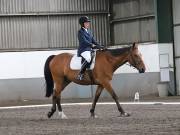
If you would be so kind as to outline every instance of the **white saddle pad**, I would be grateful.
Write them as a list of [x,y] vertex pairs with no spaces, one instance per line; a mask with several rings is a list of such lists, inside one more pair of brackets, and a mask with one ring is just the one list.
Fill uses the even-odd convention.
[[[78,57],[76,53],[72,58],[70,64],[70,68],[73,70],[80,70],[81,68],[81,63],[82,57]],[[92,62],[90,66],[91,67],[87,69],[88,71],[88,69],[91,70],[94,68],[95,64],[96,53],[95,51],[95,55]]]

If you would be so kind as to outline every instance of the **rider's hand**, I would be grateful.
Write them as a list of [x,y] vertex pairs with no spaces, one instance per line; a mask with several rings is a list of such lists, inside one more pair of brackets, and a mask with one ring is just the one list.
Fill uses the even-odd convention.
[[103,48],[104,50],[105,46],[104,45],[100,45],[102,49]]
[[100,50],[104,50],[105,48],[105,46],[104,45],[100,45],[99,48]]
[[96,45],[92,44],[92,48],[102,50],[103,50],[106,48],[102,45],[98,45],[100,44]]
[[95,48],[97,46],[94,44],[92,44],[92,48]]

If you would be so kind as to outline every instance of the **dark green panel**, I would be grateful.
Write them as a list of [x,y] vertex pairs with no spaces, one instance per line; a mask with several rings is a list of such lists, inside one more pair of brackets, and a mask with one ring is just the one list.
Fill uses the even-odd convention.
[[157,17],[157,21],[158,35],[157,33],[158,38],[158,42],[161,43],[172,43],[173,39],[173,29],[172,29],[173,27],[172,18],[173,20],[172,15],[172,0],[156,0],[156,8],[157,12],[156,12]]

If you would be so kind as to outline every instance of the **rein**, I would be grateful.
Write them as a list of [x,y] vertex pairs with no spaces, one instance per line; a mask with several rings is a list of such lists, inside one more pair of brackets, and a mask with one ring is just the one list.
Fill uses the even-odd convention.
[[[131,53],[131,50],[128,51],[130,52],[128,52],[131,58],[132,62],[132,64],[128,63],[125,64],[133,68],[134,69],[136,69],[136,66],[141,62],[136,62],[134,58]],[[109,50],[106,48],[102,48],[104,49],[98,49],[101,51]],[[116,49],[120,49],[118,48],[113,48]]]

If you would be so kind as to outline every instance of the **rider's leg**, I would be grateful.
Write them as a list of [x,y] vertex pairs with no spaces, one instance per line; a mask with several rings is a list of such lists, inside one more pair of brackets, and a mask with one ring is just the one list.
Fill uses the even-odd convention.
[[86,69],[91,61],[91,52],[90,51],[86,51],[81,54],[81,55],[85,60],[82,65],[81,69],[77,78],[78,80],[82,80],[83,78],[83,74],[85,73]]
[[84,75],[84,71],[85,72],[87,67],[89,63],[85,60],[83,63],[80,71],[77,78],[78,80],[82,80]]

